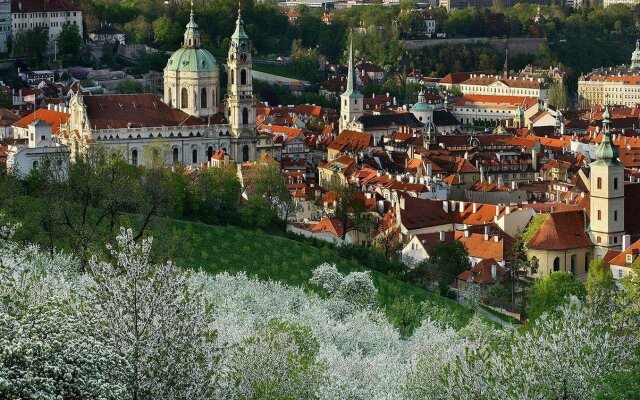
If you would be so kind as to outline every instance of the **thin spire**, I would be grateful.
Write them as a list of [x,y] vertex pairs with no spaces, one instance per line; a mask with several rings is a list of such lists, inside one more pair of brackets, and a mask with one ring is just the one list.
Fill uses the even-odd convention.
[[351,37],[349,51],[348,68],[347,92],[352,92],[354,89],[354,84],[353,57],[353,41]]
[[194,22],[194,13],[193,0],[191,0],[190,5],[191,3],[190,17],[190,21],[193,22]]
[[505,60],[503,68],[503,77],[504,79],[508,79],[508,73],[509,75],[508,66],[508,47],[506,47],[505,50]]

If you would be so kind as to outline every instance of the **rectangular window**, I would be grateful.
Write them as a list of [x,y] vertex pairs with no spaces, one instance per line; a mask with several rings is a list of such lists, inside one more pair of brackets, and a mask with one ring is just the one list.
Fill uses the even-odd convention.
[[597,220],[601,220],[601,210],[597,210]]
[[613,183],[613,187],[614,185],[613,189],[616,190],[618,189],[618,178],[614,178]]
[[623,276],[623,271],[622,269],[618,269],[618,278],[622,278]]
[[614,221],[617,221],[618,219],[618,215],[617,210],[614,210]]
[[602,179],[603,178],[599,177],[597,179],[597,189],[602,189]]

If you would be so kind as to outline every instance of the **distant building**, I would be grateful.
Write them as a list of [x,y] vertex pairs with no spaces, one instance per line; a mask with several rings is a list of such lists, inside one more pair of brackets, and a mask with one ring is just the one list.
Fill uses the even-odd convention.
[[83,34],[82,11],[80,7],[68,0],[15,0],[11,2],[11,34],[14,35],[24,31],[40,27],[48,29],[50,45],[53,45],[53,40],[57,38],[65,24],[68,24],[77,26],[81,38]]
[[1,0],[0,3],[0,53],[7,53],[8,51],[7,42],[8,38],[11,34],[11,0]]
[[612,68],[597,69],[586,75],[579,77],[578,84],[578,97],[579,107],[587,109],[596,104],[604,104],[625,105],[630,107],[634,106],[640,102],[640,40],[636,42],[636,47],[632,54],[630,66],[623,66]]
[[99,28],[89,33],[89,37],[92,41],[96,43],[109,44],[116,44],[125,45],[125,34],[121,31],[110,24],[102,24]]
[[607,7],[614,4],[625,4],[633,8],[635,5],[640,4],[640,0],[603,0],[603,7]]

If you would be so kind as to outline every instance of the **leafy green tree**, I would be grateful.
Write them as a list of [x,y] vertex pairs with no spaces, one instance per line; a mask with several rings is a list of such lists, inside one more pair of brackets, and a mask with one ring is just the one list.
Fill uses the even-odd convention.
[[367,208],[363,194],[351,186],[335,185],[330,188],[335,194],[336,205],[333,211],[333,217],[337,219],[342,226],[343,230],[341,239],[345,240],[349,232],[357,231],[366,234],[370,233],[373,229],[375,225],[375,220]]
[[555,82],[550,85],[548,98],[549,104],[560,110],[566,110],[569,106],[569,97],[568,92],[566,86],[560,83],[555,83]]
[[586,290],[589,297],[595,300],[603,298],[607,299],[615,296],[615,292],[617,291],[617,287],[610,269],[604,261],[595,259],[590,262],[586,285]]
[[12,106],[12,101],[9,97],[5,92],[0,92],[0,108],[8,108]]
[[555,272],[535,282],[529,293],[529,307],[528,314],[531,319],[535,319],[546,313],[554,313],[558,307],[568,302],[571,296],[575,296],[580,299],[584,299],[586,295],[586,290],[583,284],[575,278],[573,274],[561,271]]
[[80,35],[78,26],[67,23],[62,26],[62,28],[57,40],[58,51],[62,54],[76,54],[80,50],[80,46],[82,42],[82,38]]
[[437,281],[440,289],[441,295],[446,295],[449,291],[449,284],[454,280],[456,276],[470,268],[470,262],[468,252],[463,243],[458,241],[451,242],[438,242],[432,247],[428,261],[432,269],[432,273],[435,281]]
[[238,207],[241,191],[241,186],[234,168],[217,168],[213,167],[206,170],[198,176],[192,186],[192,210],[200,221],[211,224],[230,224],[234,223],[238,215]]
[[129,94],[144,93],[145,91],[143,84],[138,81],[131,79],[127,79],[119,82],[116,87],[115,92],[121,94]]
[[[294,203],[283,176],[278,165],[274,165],[263,162],[258,162],[251,167],[244,175],[244,186],[251,204],[251,214],[246,214],[254,216],[260,207],[264,207],[262,211],[266,219],[267,218],[272,222],[287,222],[290,213],[294,210]],[[266,201],[259,201],[256,199],[263,199]]]

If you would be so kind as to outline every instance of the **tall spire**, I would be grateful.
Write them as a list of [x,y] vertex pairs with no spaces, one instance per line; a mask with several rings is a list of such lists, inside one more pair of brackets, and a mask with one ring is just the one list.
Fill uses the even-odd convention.
[[504,79],[508,79],[509,75],[508,64],[508,47],[506,47],[505,50],[505,60],[503,68],[503,77]]
[[243,21],[241,15],[241,5],[239,1],[238,3],[238,15],[236,23],[236,27],[234,32],[231,39],[240,40],[248,39],[248,36],[245,31]]
[[348,66],[348,71],[347,88],[347,92],[353,92],[354,90],[354,78],[353,57],[353,41],[351,38],[350,43],[349,53]]
[[601,160],[605,162],[616,163],[619,153],[612,140],[611,135],[610,125],[611,121],[609,108],[607,104],[603,113],[603,119],[602,123],[603,127],[603,136],[602,140],[600,144],[596,150],[596,157],[599,162]]
[[186,26],[186,29],[184,35],[183,47],[188,48],[196,48],[200,47],[200,35],[198,31],[198,26],[194,20],[194,15],[193,0],[191,0],[190,18],[189,22]]

